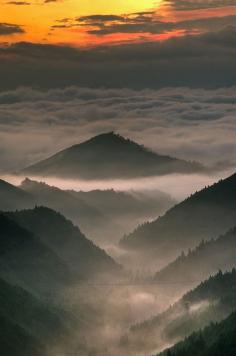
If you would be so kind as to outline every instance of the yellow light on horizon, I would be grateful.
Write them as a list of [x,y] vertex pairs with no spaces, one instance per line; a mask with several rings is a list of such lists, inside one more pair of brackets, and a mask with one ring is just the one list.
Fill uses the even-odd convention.
[[126,14],[136,12],[149,11],[155,8],[162,3],[162,0],[157,1],[149,0],[113,0],[109,1],[105,0],[59,0],[55,2],[44,3],[40,0],[36,0],[34,4],[26,6],[22,6],[10,4],[1,4],[0,9],[1,15],[0,22],[16,24],[20,25],[25,30],[25,34],[18,34],[10,36],[5,36],[1,38],[5,41],[15,41],[24,40],[42,42],[46,39],[49,42],[67,42],[71,35],[71,42],[74,42],[72,37],[77,36],[77,42],[85,40],[88,36],[84,35],[83,29],[76,34],[65,29],[60,31],[54,31],[49,35],[51,26],[56,24],[56,21],[65,18],[77,18],[75,17],[97,14]]

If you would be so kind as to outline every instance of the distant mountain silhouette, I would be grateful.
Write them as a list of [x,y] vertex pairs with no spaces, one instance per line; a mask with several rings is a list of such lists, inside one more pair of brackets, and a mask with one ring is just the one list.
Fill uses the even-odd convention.
[[34,199],[31,195],[31,194],[5,181],[0,179],[0,210],[4,211],[20,209],[33,207],[34,203]]
[[133,178],[167,174],[172,173],[189,173],[198,172],[204,170],[200,164],[193,162],[189,162],[167,156],[157,154],[134,142],[112,132],[109,132],[92,138],[85,142],[75,145],[60,152],[47,159],[26,168],[21,172],[24,174],[43,176],[51,176],[69,178],[96,179]]
[[219,235],[227,231],[235,226],[236,216],[236,173],[230,177],[200,191],[192,195],[184,201],[172,208],[163,216],[152,222],[144,224],[138,228],[129,235],[124,237],[120,244],[124,247],[134,249],[148,249],[153,251],[155,256],[163,254],[173,257],[182,250],[190,248],[199,244],[201,240],[214,238]]
[[[220,271],[212,277],[201,283],[194,289],[185,294],[181,299],[171,306],[165,311],[154,317],[132,327],[127,335],[130,346],[136,349],[140,352],[143,349],[162,349],[164,345],[169,345],[175,343],[183,338],[213,322],[218,322],[230,315],[236,308],[236,271],[234,268],[231,272],[227,272],[224,274]],[[183,356],[198,355],[199,348],[195,346],[191,352],[183,354]],[[175,356],[175,352],[171,355]],[[224,354],[218,354],[223,356]]]
[[122,217],[129,219],[148,216],[149,215],[153,216],[155,213],[157,214],[167,209],[167,207],[173,206],[176,202],[171,196],[166,193],[161,192],[156,190],[153,192],[148,193],[144,192],[132,191],[126,192],[111,190],[93,190],[88,192],[80,191],[76,192],[71,190],[71,193],[78,198],[85,200],[87,204],[91,205],[95,207],[100,211],[102,211],[103,215],[112,219],[117,220],[115,219],[122,220]]
[[[90,236],[90,233],[93,232],[92,236],[96,236],[96,232],[98,233],[102,227],[110,223],[100,210],[93,206],[93,205],[86,202],[86,199],[76,196],[70,192],[62,190],[56,187],[50,186],[44,183],[31,180],[27,178],[21,183],[20,187],[23,191],[27,192],[34,198],[35,205],[40,206],[44,206],[55,210],[59,212],[64,215],[78,225],[81,229],[83,231]],[[111,220],[111,225],[115,226],[115,222],[113,225]],[[93,222],[91,225],[91,221]]]
[[79,226],[85,234],[97,242],[106,243],[116,241],[126,232],[134,228],[139,221],[144,221],[148,218],[153,217],[167,210],[169,207],[174,205],[175,201],[167,194],[157,191],[149,195],[144,193],[132,192],[120,192],[112,190],[95,190],[87,192],[79,191],[67,191],[39,182],[26,178],[19,187],[29,193],[34,200],[35,205],[48,207],[60,212]]

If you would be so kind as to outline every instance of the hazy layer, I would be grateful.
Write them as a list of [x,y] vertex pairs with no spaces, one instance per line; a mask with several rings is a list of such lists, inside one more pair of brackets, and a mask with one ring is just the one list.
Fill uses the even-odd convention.
[[208,165],[216,165],[220,169],[235,161],[236,146],[235,137],[236,87],[211,90],[183,88],[167,88],[160,90],[146,90],[138,91],[127,89],[90,89],[75,87],[70,87],[63,89],[53,89],[46,91],[35,90],[30,88],[20,88],[13,91],[1,92],[0,99],[0,170],[17,170],[46,158],[60,150],[104,132],[113,131],[131,139],[159,153],[189,160],[195,160]]
[[[88,191],[96,189],[104,190],[108,189],[112,189],[120,191],[128,191],[132,190],[149,192],[151,193],[156,190],[160,190],[169,194],[176,200],[181,200],[198,190],[200,190],[206,186],[210,185],[219,180],[225,178],[235,171],[232,169],[210,175],[198,174],[184,175],[186,174],[174,174],[157,177],[150,177],[137,179],[121,180],[94,181],[76,180],[68,180],[56,178],[39,177],[31,176],[29,177],[37,181],[42,181],[48,184],[65,190]],[[15,185],[19,185],[26,176],[2,175],[0,178],[6,180]]]

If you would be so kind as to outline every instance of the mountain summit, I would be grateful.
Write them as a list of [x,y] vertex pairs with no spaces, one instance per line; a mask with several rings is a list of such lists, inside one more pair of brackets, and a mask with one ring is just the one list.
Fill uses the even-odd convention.
[[138,177],[143,177],[168,174],[173,173],[191,173],[203,170],[203,168],[200,164],[193,162],[189,162],[166,156],[155,153],[141,145],[112,132],[108,132],[94,137],[82,143],[70,147],[55,154],[47,159],[28,167],[23,170],[23,174],[29,174],[43,176],[52,176],[68,178],[97,179],[131,178]]

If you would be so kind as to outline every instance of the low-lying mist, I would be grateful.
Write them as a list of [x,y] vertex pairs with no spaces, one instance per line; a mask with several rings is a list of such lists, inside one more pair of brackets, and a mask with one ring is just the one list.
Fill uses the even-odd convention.
[[[61,299],[62,305],[72,313],[77,321],[77,327],[75,327],[73,335],[71,335],[71,356],[86,356],[90,355],[97,356],[143,356],[151,353],[153,349],[140,350],[140,352],[128,347],[126,340],[130,326],[143,321],[161,312],[167,308],[170,302],[176,301],[168,287],[164,289],[159,286],[155,285],[128,283],[117,283],[112,280],[105,284],[79,284],[74,286],[70,289],[65,291]],[[62,345],[62,350],[61,356],[68,356]],[[81,346],[78,340],[83,340]],[[58,356],[53,352],[53,356]]]
[[[86,191],[96,190],[97,189],[102,190],[113,189],[119,191],[144,191],[151,194],[157,190],[165,192],[171,195],[175,199],[180,201],[196,191],[214,183],[220,179],[224,179],[232,173],[234,173],[234,168],[223,171],[217,172],[213,174],[171,174],[167,175],[124,180],[120,179],[108,180],[87,180],[63,179],[55,177],[48,177],[30,176],[29,178],[38,181],[42,181],[48,184],[65,190]],[[19,185],[26,176],[5,174],[0,177],[1,178],[13,184]]]
[[[57,302],[66,312],[73,316],[74,326],[69,336],[68,342],[64,344],[59,341],[57,345],[49,345],[49,356],[144,356],[153,354],[158,352],[174,343],[174,338],[163,337],[162,330],[158,328],[151,333],[143,333],[139,339],[130,337],[130,328],[154,317],[165,310],[179,299],[189,288],[189,282],[183,279],[181,285],[176,282],[155,282],[152,278],[153,272],[157,272],[158,265],[165,265],[168,261],[165,255],[162,260],[155,261],[155,266],[150,265],[150,256],[145,259],[121,248],[116,240],[109,239],[108,235],[101,245],[115,260],[123,265],[125,273],[124,278],[120,281],[112,277],[104,282],[94,281],[81,282],[77,281],[62,292]],[[42,177],[28,177],[37,181],[41,181],[64,190],[84,191],[88,192],[95,189],[105,190],[110,189],[127,192],[137,197],[141,192],[147,196],[152,197],[160,191],[168,194],[176,201],[180,201],[196,191],[230,175],[230,170],[212,175],[194,174],[189,175],[177,174],[159,177],[125,180],[94,181],[70,180]],[[185,305],[178,312],[178,318],[186,317],[193,318],[197,315],[204,312],[211,304],[206,300],[201,300],[187,307],[187,314]],[[25,177],[10,175],[0,177],[15,185],[19,185]],[[147,215],[145,219],[155,218]],[[128,230],[128,223],[123,228]],[[172,314],[173,321],[176,314]]]
[[[88,238],[92,240],[99,246],[106,250],[115,260],[133,273],[137,272],[143,275],[154,273],[172,260],[163,255],[163,259],[153,259],[151,265],[150,256],[143,253],[140,256],[119,246],[118,242],[124,235],[129,233],[135,229],[139,224],[156,219],[159,215],[163,215],[167,209],[196,191],[214,183],[230,175],[232,171],[227,170],[213,175],[199,174],[173,174],[162,176],[135,179],[119,180],[90,181],[42,177],[28,177],[39,182],[44,182],[51,186],[57,187],[63,190],[89,192],[93,190],[107,190],[111,189],[121,192],[126,192],[141,200],[142,194],[149,199],[156,198],[150,203],[153,205],[158,204],[160,191],[167,194],[170,199],[156,210],[152,208],[146,214],[136,215],[132,215],[130,211],[126,209],[124,214],[116,216],[109,214],[109,208],[104,216],[104,221],[100,225],[91,217],[89,217],[89,223],[81,221],[80,212],[74,217],[68,216],[64,210],[60,212],[79,226]],[[8,175],[4,175],[1,178],[15,185],[19,185],[26,176]],[[48,205],[56,211],[57,207]],[[176,257],[179,252],[176,251]],[[113,201],[112,204],[117,204]],[[93,222],[91,225],[91,218]]]

